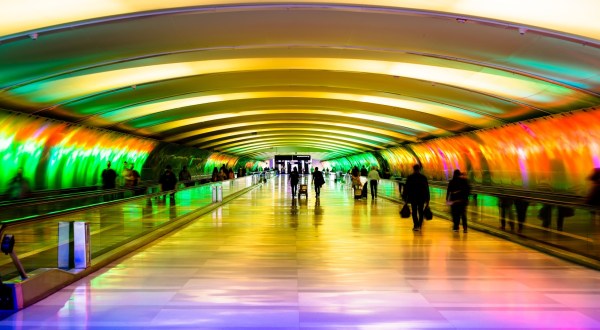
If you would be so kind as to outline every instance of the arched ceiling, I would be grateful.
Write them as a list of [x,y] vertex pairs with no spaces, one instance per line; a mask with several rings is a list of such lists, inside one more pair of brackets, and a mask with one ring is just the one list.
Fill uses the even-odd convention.
[[344,1],[200,1],[182,0],[160,1],[93,0],[3,1],[0,13],[0,108],[35,114],[221,152],[264,159],[279,153],[311,153],[315,158],[326,159],[399,145],[579,109],[600,105],[600,2],[593,0],[549,1],[534,0]]

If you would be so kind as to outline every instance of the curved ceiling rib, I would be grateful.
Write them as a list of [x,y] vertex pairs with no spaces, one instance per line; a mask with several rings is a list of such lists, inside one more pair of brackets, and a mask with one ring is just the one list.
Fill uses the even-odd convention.
[[440,84],[450,85],[476,92],[492,94],[502,97],[521,101],[526,103],[539,104],[566,97],[570,98],[585,97],[583,93],[558,85],[516,74],[462,63],[462,68],[450,67],[459,64],[449,61],[445,66],[398,62],[336,58],[243,58],[162,64],[113,70],[109,67],[103,67],[106,71],[88,73],[81,71],[66,77],[54,77],[50,80],[40,81],[8,89],[6,93],[18,96],[23,95],[36,102],[43,103],[58,103],[103,92],[160,81],[190,76],[212,74],[224,72],[276,70],[296,70],[339,71],[376,74],[417,79]]
[[[84,0],[73,7],[68,0],[47,2],[27,0],[3,6],[0,45],[0,108],[36,114],[237,155],[267,158],[278,152],[308,152],[325,159],[484,128],[552,114],[600,105],[600,25],[594,17],[600,6],[591,0],[551,1],[534,0],[510,6],[504,1],[445,0],[430,2],[404,0],[360,1],[298,1],[293,4],[274,1],[196,1],[186,0],[133,2]],[[522,8],[535,5],[535,12]],[[27,10],[27,20],[20,19]]]
[[229,147],[237,143],[242,143],[251,144],[257,141],[263,141],[267,138],[285,137],[289,139],[290,137],[294,138],[303,137],[317,137],[321,139],[326,139],[330,141],[338,141],[349,142],[360,145],[364,145],[370,149],[382,149],[381,145],[367,141],[347,137],[342,134],[330,135],[326,134],[304,133],[296,132],[290,135],[290,131],[279,131],[281,132],[266,134],[261,134],[259,137],[255,134],[221,140],[209,143],[197,145],[200,149],[213,149]]
[[163,139],[168,142],[172,142],[195,137],[206,134],[213,134],[227,130],[234,129],[248,129],[253,126],[257,126],[259,130],[270,125],[274,125],[280,129],[284,129],[298,125],[302,125],[305,127],[312,127],[316,128],[325,127],[332,127],[335,129],[343,129],[372,134],[377,134],[394,138],[401,141],[409,141],[414,142],[418,140],[415,137],[389,130],[355,124],[350,124],[338,122],[328,122],[304,120],[265,120],[267,121],[244,122],[239,122],[217,126],[212,126],[208,128],[192,130]]
[[[509,22],[515,24],[515,28],[526,26],[578,35],[592,39],[600,39],[600,27],[586,24],[595,21],[600,4],[592,0],[553,1],[531,0],[525,3],[519,0],[490,1],[486,3],[466,0],[445,0],[430,2],[403,0],[379,0],[376,6],[364,1],[338,0],[330,0],[326,2],[303,0],[292,4],[280,2],[287,9],[315,4],[321,8],[327,4],[338,9],[353,10],[400,10],[425,11],[432,15],[438,14],[455,15],[462,19],[469,15],[475,20],[505,22],[504,26],[511,26]],[[251,6],[270,7],[277,5],[277,1],[243,0],[230,1],[206,0],[202,1],[192,0],[172,0],[167,4],[160,0],[150,0],[134,3],[124,0],[104,1],[80,0],[75,7],[70,0],[57,0],[50,2],[30,0],[24,0],[4,6],[3,20],[5,24],[0,30],[0,35],[9,36],[33,30],[48,29],[53,26],[78,26],[87,21],[110,21],[119,16],[123,18],[138,18],[148,15],[205,10],[209,11],[224,10],[250,10]],[[574,20],[568,15],[569,11],[575,13],[580,19]],[[61,11],[61,15],[47,15],[47,13]],[[30,17],[24,21],[22,17]]]

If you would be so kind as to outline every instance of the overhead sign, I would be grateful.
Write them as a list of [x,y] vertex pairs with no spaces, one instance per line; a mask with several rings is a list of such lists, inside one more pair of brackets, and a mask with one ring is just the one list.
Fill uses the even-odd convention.
[[302,160],[306,161],[311,160],[311,156],[309,155],[275,155],[275,162],[279,162],[289,160],[287,161],[296,160]]

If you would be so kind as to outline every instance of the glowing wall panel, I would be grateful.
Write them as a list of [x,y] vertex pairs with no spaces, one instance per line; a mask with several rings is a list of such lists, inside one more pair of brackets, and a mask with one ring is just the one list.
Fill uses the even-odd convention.
[[355,166],[360,169],[364,166],[368,169],[373,166],[381,167],[379,163],[374,155],[370,153],[364,153],[360,154],[347,156],[331,160],[321,162],[323,168],[327,168],[333,171],[338,171],[347,172]]
[[0,112],[0,159],[2,159],[4,175],[0,177],[0,187],[7,187],[8,183],[15,174],[18,168],[23,168],[24,175],[34,189],[54,189],[81,186],[100,185],[100,172],[106,167],[107,161],[112,161],[114,169],[119,172],[124,161],[133,162],[138,171],[156,145],[155,141],[137,138],[117,133],[92,129],[46,119],[6,112]]
[[417,156],[423,166],[423,171],[430,179],[445,181],[450,179],[454,170],[469,171],[470,179],[476,182],[481,182],[482,170],[480,163],[481,154],[480,149],[481,145],[474,139],[469,136],[459,136],[449,139],[440,139],[409,146]]
[[[422,143],[408,145],[416,157],[412,157],[410,152],[402,148],[395,148],[378,152],[390,168],[393,175],[405,176],[417,159],[423,166],[424,174],[432,180],[449,180],[455,168],[467,172],[468,178],[477,184],[507,186],[535,190],[565,192],[584,196],[590,187],[587,178],[594,168],[600,167],[600,110],[593,111],[582,111],[513,124],[493,129],[483,130],[453,137],[436,139]],[[335,163],[338,159],[329,161]]]
[[391,173],[395,175],[405,177],[413,171],[412,168],[413,165],[418,163],[417,159],[411,151],[405,148],[401,147],[397,147],[386,150],[383,150],[379,152],[384,161],[387,165]]
[[221,154],[214,153],[210,155],[205,164],[204,169],[204,173],[208,174],[212,173],[214,167],[215,168],[220,169],[224,164],[228,168],[233,168],[237,163],[239,158],[237,157]]

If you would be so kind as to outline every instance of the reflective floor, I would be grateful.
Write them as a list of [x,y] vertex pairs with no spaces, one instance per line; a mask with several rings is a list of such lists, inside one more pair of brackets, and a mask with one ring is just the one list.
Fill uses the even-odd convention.
[[467,233],[452,233],[448,221],[435,219],[426,223],[422,232],[412,232],[412,221],[398,218],[399,205],[382,199],[353,201],[352,192],[329,181],[323,189],[319,201],[311,190],[307,199],[292,199],[285,176],[280,176],[188,226],[121,260],[99,272],[0,322],[0,329],[364,329],[600,329],[600,272],[584,268],[472,230]]

